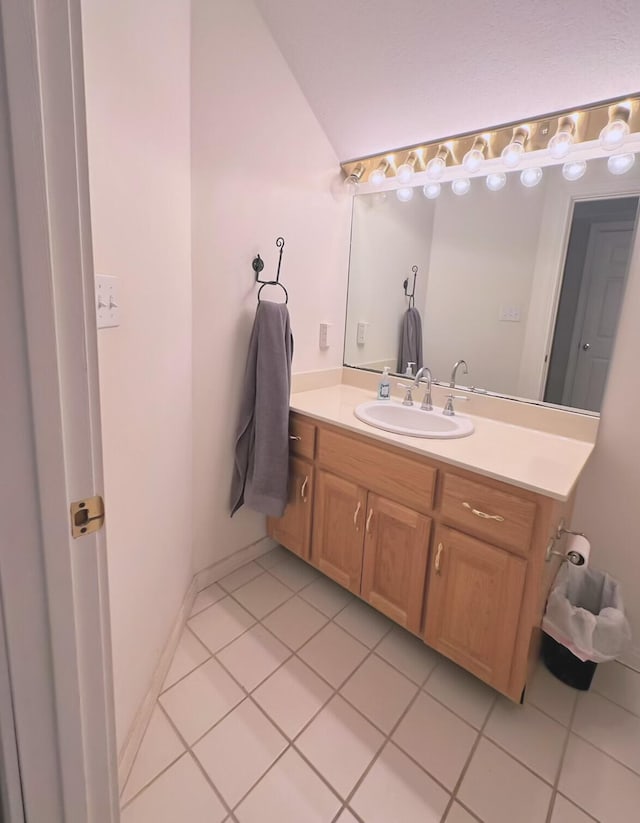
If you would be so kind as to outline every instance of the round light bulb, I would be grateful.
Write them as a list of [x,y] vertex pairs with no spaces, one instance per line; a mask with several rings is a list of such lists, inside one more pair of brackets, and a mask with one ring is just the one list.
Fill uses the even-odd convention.
[[384,181],[386,176],[384,172],[380,169],[376,169],[369,175],[369,183],[375,186],[380,186]]
[[492,173],[487,176],[486,181],[486,185],[489,190],[494,191],[498,191],[504,187],[506,183],[507,179],[506,174],[502,173]]
[[426,167],[426,175],[431,180],[439,180],[444,172],[446,165],[445,160],[441,157],[433,157],[428,163]]
[[509,168],[514,168],[518,166],[524,153],[524,146],[520,143],[516,142],[512,142],[504,148],[501,154],[502,162]]
[[451,186],[452,190],[456,195],[460,196],[464,195],[468,193],[471,187],[471,181],[467,178],[458,178],[452,182]]
[[560,131],[551,138],[548,145],[549,154],[555,159],[559,160],[565,158],[569,153],[574,142],[572,133],[568,131]]
[[436,182],[425,185],[423,188],[423,192],[424,196],[428,199],[436,199],[440,195],[441,191],[441,185],[437,182]]
[[535,187],[541,181],[543,174],[542,169],[537,167],[532,168],[528,168],[522,171],[520,177],[521,183],[526,187]]
[[470,149],[464,156],[462,165],[468,173],[476,173],[480,168],[484,159],[484,155],[482,151],[478,149]]
[[414,189],[409,187],[404,187],[396,190],[396,195],[399,201],[404,202],[408,202],[413,198],[414,194]]
[[629,171],[635,163],[635,154],[631,153],[622,153],[611,155],[608,159],[607,164],[610,172],[615,175],[620,175]]
[[602,148],[607,151],[612,151],[621,147],[630,131],[628,123],[621,119],[617,119],[607,124],[601,131],[599,137],[599,141]]
[[563,164],[562,171],[563,177],[568,181],[575,181],[581,178],[585,174],[587,166],[586,161],[573,161]]
[[408,183],[414,175],[414,169],[410,164],[406,163],[401,165],[397,169],[396,174],[396,178],[400,184],[404,184]]

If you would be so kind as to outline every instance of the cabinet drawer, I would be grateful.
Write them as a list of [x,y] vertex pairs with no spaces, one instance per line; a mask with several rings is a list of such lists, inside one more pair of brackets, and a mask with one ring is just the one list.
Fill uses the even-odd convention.
[[521,554],[528,554],[536,512],[536,504],[531,501],[451,473],[445,473],[442,491],[441,512],[443,517],[470,533],[487,539],[491,542],[511,549]]
[[291,416],[289,426],[290,448],[291,454],[313,460],[315,452],[316,427],[310,422],[303,420],[296,416]]
[[419,460],[354,440],[352,437],[343,435],[321,428],[318,432],[318,461],[322,466],[379,494],[390,498],[421,512],[428,512],[432,510],[437,470]]

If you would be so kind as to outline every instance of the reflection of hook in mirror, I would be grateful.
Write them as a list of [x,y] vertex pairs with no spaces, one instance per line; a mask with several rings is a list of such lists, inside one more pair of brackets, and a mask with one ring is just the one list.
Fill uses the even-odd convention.
[[405,278],[403,283],[404,289],[404,293],[409,299],[409,308],[413,308],[415,305],[415,292],[416,280],[418,269],[417,265],[412,266],[413,278],[413,282],[411,292],[408,291],[409,278]]

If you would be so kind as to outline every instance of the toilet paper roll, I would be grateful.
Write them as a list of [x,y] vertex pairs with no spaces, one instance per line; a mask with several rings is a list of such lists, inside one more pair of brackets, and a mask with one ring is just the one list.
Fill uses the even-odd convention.
[[568,559],[572,564],[580,566],[588,565],[591,548],[590,544],[586,537],[579,535],[568,535],[565,551]]

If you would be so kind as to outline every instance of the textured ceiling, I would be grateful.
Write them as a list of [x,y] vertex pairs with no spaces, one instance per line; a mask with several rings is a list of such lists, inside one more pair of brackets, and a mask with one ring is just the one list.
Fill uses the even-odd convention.
[[341,161],[360,156],[640,91],[640,0],[439,0],[254,0]]

